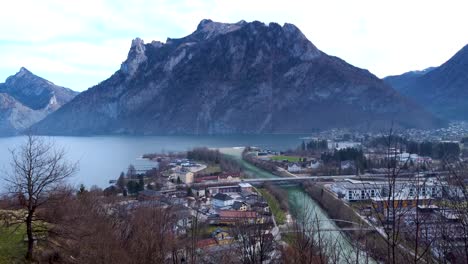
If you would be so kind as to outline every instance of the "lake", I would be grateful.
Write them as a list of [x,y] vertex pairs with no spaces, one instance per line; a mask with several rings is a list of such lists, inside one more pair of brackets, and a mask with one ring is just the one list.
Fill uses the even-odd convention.
[[[242,135],[196,136],[106,136],[84,137],[45,137],[49,140],[53,141],[56,146],[65,148],[69,162],[79,162],[79,172],[69,181],[73,185],[83,184],[88,187],[95,185],[106,188],[110,179],[117,179],[120,173],[126,170],[129,164],[133,164],[139,170],[153,166],[152,162],[140,158],[144,153],[185,151],[195,147],[205,146],[212,148],[221,148],[243,146],[254,146],[276,150],[283,150],[297,147],[307,135],[285,135],[269,134],[267,135]],[[2,175],[9,170],[11,157],[9,150],[14,148],[25,142],[26,137],[6,137],[0,139],[0,170]],[[4,181],[0,180],[0,190],[4,189]]]

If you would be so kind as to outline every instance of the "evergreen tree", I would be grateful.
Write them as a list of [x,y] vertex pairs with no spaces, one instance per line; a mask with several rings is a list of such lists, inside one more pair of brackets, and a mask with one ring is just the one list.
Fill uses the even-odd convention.
[[81,195],[87,192],[86,187],[82,184],[81,184],[77,193],[79,195]]
[[138,183],[134,181],[128,181],[127,184],[128,193],[133,194],[137,194],[140,188],[140,187],[139,183]]
[[122,191],[125,187],[125,176],[124,172],[121,172],[121,173],[118,179],[116,184],[118,188],[119,187]]
[[135,165],[130,164],[127,170],[127,178],[132,179],[137,176],[136,170],[134,166]]
[[140,191],[144,190],[145,185],[144,183],[144,179],[143,175],[139,175],[138,177],[139,181],[138,186],[138,191]]

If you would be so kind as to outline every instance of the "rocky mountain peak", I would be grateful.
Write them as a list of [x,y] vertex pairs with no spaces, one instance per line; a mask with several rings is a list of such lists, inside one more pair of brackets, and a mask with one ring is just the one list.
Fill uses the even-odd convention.
[[215,22],[209,19],[204,19],[198,24],[196,32],[186,38],[192,41],[204,41],[209,40],[220,35],[226,35],[232,33],[241,29],[245,29],[249,35],[254,36],[263,32],[268,32],[268,34],[273,34],[278,39],[277,45],[284,45],[291,52],[294,57],[299,58],[304,61],[315,59],[322,54],[319,49],[312,44],[301,31],[301,30],[294,25],[286,22],[283,26],[273,22],[267,25],[259,21],[254,21],[249,23],[243,20],[236,23],[225,23]]
[[283,26],[284,31],[292,34],[302,34],[300,35],[304,36],[300,30],[293,24],[287,23],[286,22]]
[[285,23],[282,28],[284,33],[291,42],[293,43],[292,52],[295,57],[299,57],[301,60],[305,61],[314,59],[318,57],[322,54],[320,50],[311,42],[309,41],[299,28],[294,25],[289,23]]
[[144,52],[144,42],[141,38],[137,37],[138,38],[133,39],[131,45],[131,49],[135,49],[138,52]]
[[368,71],[357,68],[336,57],[329,56],[316,48],[295,25],[286,24],[254,22],[221,23],[206,19],[201,21],[193,33],[181,38],[169,39],[165,44],[154,42],[145,45],[141,39],[133,39],[127,60],[122,64],[121,73],[113,75],[108,79],[78,96],[62,108],[34,126],[39,133],[76,135],[117,133],[130,134],[239,134],[262,133],[307,133],[321,129],[344,127],[361,128],[366,130],[387,128],[395,119],[395,125],[401,127],[431,128],[443,125],[441,121],[401,96]]
[[198,24],[197,29],[194,33],[194,34],[198,33],[203,35],[203,39],[206,40],[221,34],[225,34],[239,29],[246,24],[246,22],[242,20],[237,23],[227,23],[215,22],[210,19],[204,19]]
[[41,78],[35,75],[27,69],[25,67],[21,67],[19,71],[14,75],[11,76],[7,78],[5,83],[8,84],[12,84],[18,81],[24,81],[27,79],[33,79],[37,80],[41,79]]
[[122,63],[121,67],[121,71],[129,76],[133,76],[134,74],[137,70],[140,64],[147,60],[147,58],[145,54],[146,48],[143,40],[137,37],[138,38],[133,39],[131,43],[131,47],[126,61]]
[[202,19],[199,23],[197,27],[197,30],[201,30],[203,29],[205,25],[212,23],[214,22],[210,19]]
[[24,67],[21,67],[20,70],[16,75],[23,75],[32,74],[29,70]]
[[56,85],[51,82],[36,75],[31,72],[24,67],[23,67],[14,75],[8,77],[3,85],[2,91],[13,97],[25,106],[35,110],[47,108],[53,96],[57,96],[54,100],[58,101],[60,105],[72,99],[77,93],[67,88],[61,87]]
[[27,128],[31,125],[41,120],[46,116],[59,108],[64,104],[74,98],[77,93],[67,88],[58,86],[40,77],[35,75],[23,66],[15,75],[8,77],[5,83],[0,83],[0,135],[13,135]]

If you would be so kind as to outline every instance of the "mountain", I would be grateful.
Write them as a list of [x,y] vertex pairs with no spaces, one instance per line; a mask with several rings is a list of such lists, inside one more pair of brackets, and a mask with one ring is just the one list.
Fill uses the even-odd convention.
[[322,129],[338,127],[352,127],[368,129],[387,127],[394,121],[395,126],[406,127],[431,128],[444,124],[417,105],[407,100],[367,70],[357,68],[336,57],[330,56],[315,47],[296,26],[287,23],[281,26],[273,22],[267,25],[257,21],[249,23],[242,21],[232,24],[214,22],[210,20],[202,20],[193,33],[180,39],[167,39],[166,44],[156,41],[146,44],[139,38],[132,41],[128,57],[119,70],[108,79],[82,93],[69,103],[34,126],[40,133],[73,135],[118,133],[127,134],[221,134],[244,133],[302,133]]
[[385,82],[391,85],[398,91],[424,106],[430,111],[438,117],[450,120],[468,120],[468,102],[466,99],[468,95],[468,45],[467,45],[442,65],[422,74],[407,78],[406,74],[398,76],[393,76],[384,78]]
[[5,83],[0,83],[0,135],[14,135],[29,127],[33,124],[41,120],[49,114],[55,111],[75,97],[78,93],[66,88],[58,86],[48,81],[33,74],[25,68],[21,68],[19,72],[12,76],[8,77]]
[[402,74],[400,75],[388,76],[383,79],[385,82],[394,88],[398,91],[401,92],[401,90],[405,91],[405,87],[406,85],[419,77],[424,75],[436,68],[437,67],[430,67],[423,70],[410,71]]

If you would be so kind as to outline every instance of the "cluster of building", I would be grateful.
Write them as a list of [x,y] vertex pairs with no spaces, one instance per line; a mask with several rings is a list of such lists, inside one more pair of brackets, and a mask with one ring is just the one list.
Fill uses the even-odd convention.
[[198,205],[199,210],[205,217],[206,222],[210,225],[219,227],[212,233],[211,237],[198,241],[197,246],[199,249],[209,253],[222,251],[228,245],[232,243],[234,234],[230,233],[231,228],[228,227],[240,223],[244,224],[265,223],[271,221],[271,215],[268,204],[261,195],[254,190],[253,186],[248,183],[241,183],[234,185],[227,185],[197,188],[192,186],[191,190],[193,195],[199,202]]
[[[448,127],[435,129],[406,129],[402,131],[399,131],[401,136],[410,140],[423,141],[458,140],[468,134],[468,122],[464,121],[454,121],[449,123]],[[334,128],[336,129],[326,130],[314,133],[312,136],[316,138],[325,138],[335,142],[348,141],[361,142],[373,137],[385,136],[389,133],[372,132],[368,131],[363,132],[344,128],[340,129]]]
[[191,224],[193,217],[197,217],[199,222],[203,222],[213,226],[217,227],[210,237],[201,239],[197,243],[197,247],[201,250],[207,251],[214,250],[218,251],[234,241],[230,226],[240,223],[246,224],[263,223],[271,223],[271,214],[268,204],[264,199],[254,188],[250,183],[235,183],[222,185],[218,182],[215,186],[204,187],[197,187],[195,183],[188,191],[184,190],[159,191],[149,190],[141,191],[138,196],[139,206],[147,204],[156,204],[159,206],[178,206],[184,209],[187,217],[179,220],[181,230],[186,229]]
[[171,180],[184,183],[186,184],[190,184],[194,182],[194,178],[196,173],[206,168],[206,165],[201,164],[193,162],[188,159],[177,159],[170,162],[168,166],[171,166],[169,177],[168,179]]
[[220,183],[237,182],[241,180],[241,174],[239,173],[232,173],[222,172],[224,173],[219,173],[212,175],[204,175],[196,176],[194,179],[194,183]]
[[391,194],[393,197],[413,199],[417,198],[421,200],[424,199],[437,199],[442,197],[444,187],[447,184],[435,179],[398,180],[393,187],[396,191],[391,192],[389,189],[390,187],[388,182],[384,180],[382,181],[364,181],[348,179],[347,180],[335,183],[331,185],[331,190],[339,197],[349,202],[385,199]]

